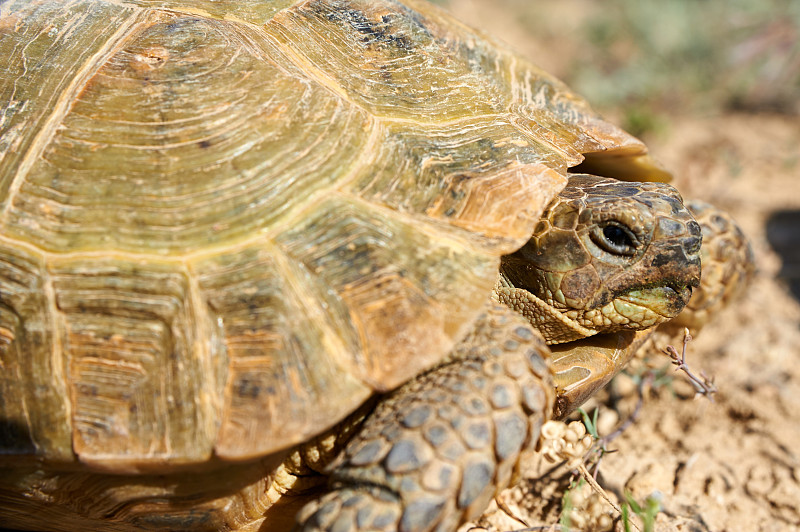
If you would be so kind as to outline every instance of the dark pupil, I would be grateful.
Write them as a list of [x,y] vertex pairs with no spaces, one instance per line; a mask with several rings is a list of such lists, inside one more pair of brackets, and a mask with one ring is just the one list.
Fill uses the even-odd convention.
[[628,236],[624,230],[614,225],[609,225],[603,228],[603,236],[614,246],[620,248],[630,247],[631,243]]

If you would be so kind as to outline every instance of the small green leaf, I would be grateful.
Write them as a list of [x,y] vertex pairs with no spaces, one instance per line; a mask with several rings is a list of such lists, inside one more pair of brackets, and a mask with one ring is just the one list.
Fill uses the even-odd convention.
[[597,422],[599,410],[597,408],[594,410],[592,419],[590,419],[586,411],[579,407],[578,410],[581,415],[584,424],[588,433],[594,437],[595,439],[599,439],[599,435],[597,429]]
[[631,532],[629,510],[628,503],[623,503],[621,507],[622,522],[624,528],[624,532]]
[[628,503],[635,514],[640,515],[644,512],[642,508],[633,497],[630,493],[626,493],[625,496]]

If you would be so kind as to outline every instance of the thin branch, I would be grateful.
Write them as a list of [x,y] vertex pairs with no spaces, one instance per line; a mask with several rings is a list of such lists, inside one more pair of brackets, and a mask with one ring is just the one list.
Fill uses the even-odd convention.
[[[578,469],[583,477],[596,493],[598,493],[621,517],[622,513],[620,507],[615,504],[608,496],[605,490],[597,482],[582,463],[580,464]],[[640,532],[642,532],[642,530],[634,521],[629,522]]]
[[692,373],[689,367],[686,363],[686,352],[688,343],[693,339],[689,332],[688,328],[685,328],[682,350],[679,355],[674,346],[668,345],[664,350],[676,367],[676,371],[681,370],[687,375],[694,387],[698,395],[703,395],[709,398],[713,403],[713,394],[717,393],[717,389],[713,382],[713,378],[709,379],[705,374],[701,372],[701,377],[698,377]]

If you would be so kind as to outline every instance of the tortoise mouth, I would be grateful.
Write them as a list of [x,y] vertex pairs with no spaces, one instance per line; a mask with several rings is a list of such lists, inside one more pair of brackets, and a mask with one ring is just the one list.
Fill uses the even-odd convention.
[[631,290],[617,298],[621,300],[640,307],[646,308],[652,312],[661,316],[666,319],[671,319],[678,315],[688,303],[691,297],[692,292],[692,288],[688,286],[664,285],[642,288]]

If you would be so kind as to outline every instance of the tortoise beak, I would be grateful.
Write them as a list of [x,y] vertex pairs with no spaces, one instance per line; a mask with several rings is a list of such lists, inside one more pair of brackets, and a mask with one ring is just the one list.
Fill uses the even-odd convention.
[[687,286],[677,287],[668,285],[652,287],[632,290],[623,295],[618,297],[618,300],[627,302],[635,306],[648,308],[653,312],[667,319],[673,318],[679,314],[688,303],[691,298],[692,290],[691,286]]

